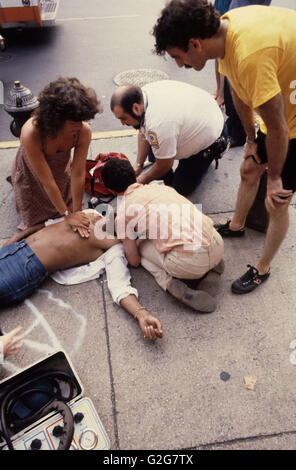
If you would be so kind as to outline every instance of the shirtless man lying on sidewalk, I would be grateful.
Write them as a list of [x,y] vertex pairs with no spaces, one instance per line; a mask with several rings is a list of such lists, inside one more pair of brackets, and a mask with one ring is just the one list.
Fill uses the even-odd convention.
[[[23,300],[36,290],[45,278],[50,274],[58,270],[87,264],[97,259],[106,250],[121,242],[114,237],[110,238],[107,233],[98,239],[95,235],[94,228],[96,223],[100,220],[101,216],[96,213],[86,213],[90,223],[89,228],[89,235],[82,237],[78,232],[74,232],[67,220],[42,228],[42,225],[35,226],[36,233],[24,231],[13,236],[0,250],[0,308]],[[139,303],[135,294],[135,289],[131,288],[129,281],[130,277],[124,273],[122,278],[127,280],[127,286],[119,286],[126,295],[118,301],[123,308],[138,320],[140,328],[145,338],[154,340],[162,336],[162,327],[158,319],[152,315]],[[123,261],[121,269],[126,270],[126,265]]]

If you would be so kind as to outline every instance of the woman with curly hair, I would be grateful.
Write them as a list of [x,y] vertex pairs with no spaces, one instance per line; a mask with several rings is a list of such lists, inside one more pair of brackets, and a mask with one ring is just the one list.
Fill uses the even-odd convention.
[[[98,112],[102,112],[101,106],[93,89],[84,87],[77,78],[61,77],[47,85],[41,92],[38,98],[40,104],[29,120],[23,125],[20,138],[21,144],[13,163],[11,179],[15,196],[16,207],[21,219],[19,229],[29,229],[51,218],[65,216],[73,229],[78,231],[81,236],[88,236],[88,222],[81,211],[85,178],[85,163],[91,138],[91,129],[87,121],[93,118]],[[73,148],[73,158],[70,156]]]

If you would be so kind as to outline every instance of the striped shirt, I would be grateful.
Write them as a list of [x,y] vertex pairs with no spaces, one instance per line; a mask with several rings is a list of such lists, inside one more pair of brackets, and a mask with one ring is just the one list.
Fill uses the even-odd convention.
[[212,220],[201,212],[195,205],[172,188],[161,184],[154,183],[147,185],[143,185],[138,183],[134,183],[128,187],[124,194],[117,212],[116,225],[116,230],[118,238],[122,239],[127,238],[134,239],[138,238],[152,240],[157,250],[161,253],[166,253],[178,246],[182,251],[187,249],[191,251],[201,246],[207,246],[211,243],[213,234],[213,224]]

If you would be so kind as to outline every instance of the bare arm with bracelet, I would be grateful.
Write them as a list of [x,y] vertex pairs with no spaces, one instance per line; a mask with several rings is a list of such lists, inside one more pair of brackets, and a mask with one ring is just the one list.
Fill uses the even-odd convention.
[[148,141],[139,133],[138,136],[138,141],[137,160],[134,169],[137,177],[142,173],[144,164],[150,149],[150,145]]
[[155,340],[158,338],[162,338],[163,335],[162,326],[159,320],[154,316],[148,312],[148,310],[140,304],[135,296],[131,294],[120,301],[120,305],[138,321],[141,330],[145,339]]

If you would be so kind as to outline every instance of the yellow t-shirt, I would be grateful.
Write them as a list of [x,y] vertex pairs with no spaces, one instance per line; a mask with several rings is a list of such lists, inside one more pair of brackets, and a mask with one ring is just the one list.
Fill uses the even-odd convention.
[[[219,71],[228,78],[235,92],[244,103],[254,110],[281,92],[284,96],[286,116],[290,132],[290,138],[296,138],[296,106],[295,99],[296,77],[296,11],[284,8],[260,6],[255,5],[239,8],[230,11],[221,17],[229,20],[229,24],[226,38],[225,55],[223,59],[219,59]],[[260,127],[263,133],[268,132],[262,120]]]

